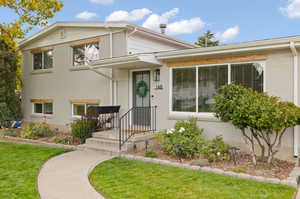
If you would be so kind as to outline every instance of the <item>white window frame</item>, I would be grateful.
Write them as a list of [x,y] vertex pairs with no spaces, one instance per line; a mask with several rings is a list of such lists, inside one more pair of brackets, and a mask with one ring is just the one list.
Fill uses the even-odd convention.
[[84,46],[86,48],[87,45],[95,43],[98,43],[99,51],[98,49],[99,57],[100,59],[100,51],[101,53],[100,46],[100,41],[97,42],[89,42],[82,44],[71,46],[72,54],[71,52],[72,56],[72,67],[74,68],[79,67],[83,67],[88,65],[87,61],[86,60],[86,54],[85,57],[84,64],[76,65],[74,65],[74,48],[81,46]]
[[[204,67],[211,67],[216,66],[227,65],[228,67],[228,79],[227,84],[229,84],[232,82],[231,75],[231,65],[234,64],[256,64],[254,63],[260,64],[263,68],[263,92],[266,92],[266,61],[249,61],[247,62],[243,62],[225,63],[207,64],[190,66],[186,66],[170,67],[169,70],[169,114],[175,116],[180,116],[178,117],[184,116],[188,117],[192,116],[196,117],[212,119],[215,119],[215,114],[212,112],[198,112],[198,91],[198,72],[199,68]],[[173,71],[174,69],[178,69],[180,68],[196,68],[196,112],[189,112],[173,111]]]
[[85,107],[84,114],[86,114],[88,106],[91,105],[99,106],[99,104],[87,103],[73,103],[71,104],[72,108],[72,117],[75,118],[80,118],[83,116],[79,115],[74,115],[74,105],[84,105]]
[[[54,114],[54,103],[52,102],[32,102],[32,113],[33,115],[46,116],[53,116]],[[46,114],[44,113],[45,109],[45,104],[48,104],[46,103],[51,103],[52,105],[52,114]],[[42,104],[42,113],[36,113],[35,110],[35,104]]]
[[[52,63],[52,67],[50,68],[45,69],[44,56],[44,52],[51,51],[52,51],[53,54],[54,50],[52,49],[48,49],[50,50],[46,50],[36,53],[32,53],[32,70],[34,71],[45,70],[49,70],[53,69],[54,65],[54,63]],[[42,53],[42,68],[40,69],[35,69],[34,66],[35,62],[34,64],[34,55],[39,53]],[[52,54],[53,58],[53,62],[54,61],[54,57]]]

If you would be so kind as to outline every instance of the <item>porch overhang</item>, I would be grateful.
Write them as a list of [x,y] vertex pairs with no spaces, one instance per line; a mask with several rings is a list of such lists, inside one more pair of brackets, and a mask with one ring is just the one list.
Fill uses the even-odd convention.
[[154,54],[137,54],[135,55],[131,55],[106,59],[98,60],[95,61],[90,64],[93,69],[105,68],[118,69],[129,69],[148,68],[155,68],[163,66],[162,62],[158,61],[155,56]]

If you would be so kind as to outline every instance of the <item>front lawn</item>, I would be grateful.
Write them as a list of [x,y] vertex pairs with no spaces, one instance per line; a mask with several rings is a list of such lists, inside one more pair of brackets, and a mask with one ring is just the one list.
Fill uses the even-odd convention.
[[69,150],[58,148],[53,148],[38,146],[7,143],[0,142],[0,199],[38,199],[39,197],[37,186],[37,178],[39,170],[43,163],[50,158],[56,155],[69,151]]
[[110,199],[128,198],[133,199],[218,199],[292,199],[295,189],[284,185],[278,185],[254,181],[234,178],[233,177],[214,174],[203,172],[184,169],[169,166],[147,163],[139,161],[128,160],[120,158],[114,158],[98,165],[90,175],[91,182],[98,192],[102,193],[106,197]]

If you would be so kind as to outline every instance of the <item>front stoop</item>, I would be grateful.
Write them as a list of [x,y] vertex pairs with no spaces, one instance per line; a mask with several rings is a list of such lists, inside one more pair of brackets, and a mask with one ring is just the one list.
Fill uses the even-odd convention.
[[87,139],[85,144],[79,146],[78,148],[82,150],[89,150],[98,151],[102,153],[102,154],[111,155],[113,156],[128,152],[135,150],[140,150],[146,147],[146,140],[150,141],[154,138],[154,134],[152,133],[141,133],[137,134],[132,137],[123,145],[121,150],[119,150],[119,134],[117,130],[108,130],[110,131],[97,132],[93,134],[92,138]]

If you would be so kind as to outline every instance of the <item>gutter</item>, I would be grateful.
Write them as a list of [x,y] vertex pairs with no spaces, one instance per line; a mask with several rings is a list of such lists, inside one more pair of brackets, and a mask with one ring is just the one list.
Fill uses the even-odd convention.
[[[299,105],[298,100],[298,77],[299,79],[298,70],[298,53],[294,42],[290,42],[290,47],[293,57],[293,64],[294,82],[294,94],[293,101],[296,106],[298,106]],[[295,126],[293,130],[293,134],[294,144],[293,148],[294,152],[294,157],[297,158],[299,154],[298,149],[298,145],[299,145],[298,141],[299,137],[299,127],[297,126]]]

